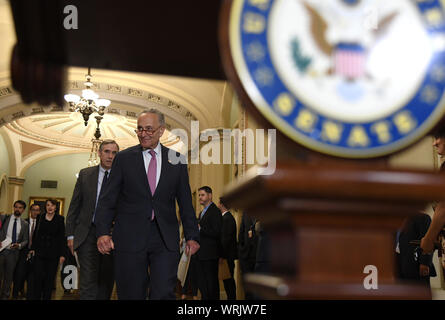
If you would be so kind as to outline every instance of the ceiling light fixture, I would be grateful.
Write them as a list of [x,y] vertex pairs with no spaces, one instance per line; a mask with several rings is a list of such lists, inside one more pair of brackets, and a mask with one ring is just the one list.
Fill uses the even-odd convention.
[[88,123],[89,117],[92,113],[97,112],[99,116],[103,116],[105,108],[111,104],[110,100],[104,99],[99,99],[99,95],[92,90],[93,84],[91,81],[92,77],[90,71],[90,66],[88,69],[88,73],[86,76],[87,81],[83,84],[86,86],[86,89],[82,90],[82,95],[81,97],[75,94],[65,94],[64,99],[69,103],[70,107],[69,110],[72,112],[80,112],[83,116],[85,127]]

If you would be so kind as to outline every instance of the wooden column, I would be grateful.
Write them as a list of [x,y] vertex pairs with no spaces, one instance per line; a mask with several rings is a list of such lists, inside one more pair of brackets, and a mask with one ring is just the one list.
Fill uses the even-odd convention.
[[[246,277],[248,288],[268,299],[431,299],[430,291],[427,287],[400,282],[396,279],[395,248],[396,231],[401,227],[404,218],[421,212],[431,200],[445,199],[445,175],[433,172],[414,170],[396,170],[385,168],[344,164],[310,164],[292,161],[278,163],[276,172],[269,176],[258,176],[249,172],[244,178],[228,188],[224,196],[231,207],[240,209],[261,221],[269,237],[270,275],[251,274]],[[367,265],[376,266],[378,273],[378,289],[365,289],[364,280],[367,275],[364,270]]]

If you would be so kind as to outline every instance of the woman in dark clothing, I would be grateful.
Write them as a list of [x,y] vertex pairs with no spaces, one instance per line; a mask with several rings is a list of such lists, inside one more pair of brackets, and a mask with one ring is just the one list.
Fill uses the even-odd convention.
[[419,240],[424,236],[428,229],[432,219],[426,213],[420,213],[416,215],[406,218],[401,229],[399,230],[397,238],[398,242],[398,246],[396,249],[397,254],[396,254],[399,278],[408,280],[417,281],[430,287],[430,276],[434,277],[437,275],[433,264],[425,266],[430,270],[428,275],[419,275],[420,261],[416,260],[414,252],[417,247],[409,242],[415,240]]
[[56,213],[57,201],[48,198],[45,203],[46,213],[40,215],[33,238],[30,254],[34,256],[34,265],[35,281],[33,291],[33,298],[39,300],[50,300],[58,265],[63,263],[65,259],[66,249],[65,230],[64,217]]

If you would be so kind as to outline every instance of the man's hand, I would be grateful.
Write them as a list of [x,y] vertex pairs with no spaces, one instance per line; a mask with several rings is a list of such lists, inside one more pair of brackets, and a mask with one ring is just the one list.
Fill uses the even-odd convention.
[[68,240],[67,241],[67,245],[72,255],[74,255],[74,240],[72,239]]
[[430,271],[429,270],[429,266],[428,266],[421,264],[419,266],[419,274],[421,277],[425,277],[429,275]]
[[18,249],[19,247],[19,243],[14,243],[10,245],[10,249]]
[[189,240],[186,242],[186,246],[185,251],[187,256],[190,256],[194,254],[198,251],[200,247],[199,243],[193,240]]
[[421,247],[423,252],[426,254],[431,254],[434,250],[434,241],[429,239],[430,238],[425,237],[421,239],[420,247]]
[[97,245],[98,251],[102,254],[110,254],[110,252],[113,248],[114,251],[114,244],[112,240],[111,236],[107,235],[102,235],[104,236],[100,236],[97,241]]
[[62,265],[64,262],[65,261],[65,257],[64,256],[60,256],[59,260],[59,264]]
[[30,250],[28,253],[27,258],[27,260],[31,259],[31,257],[35,255],[35,251],[34,250]]

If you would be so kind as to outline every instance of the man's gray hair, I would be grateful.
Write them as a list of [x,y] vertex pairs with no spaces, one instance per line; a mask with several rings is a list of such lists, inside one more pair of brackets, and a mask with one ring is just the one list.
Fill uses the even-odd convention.
[[118,147],[117,148],[119,152],[119,147],[118,143],[114,140],[110,139],[107,139],[103,141],[102,142],[99,147],[99,151],[102,151],[104,146],[110,144],[114,144]]
[[158,110],[154,108],[150,108],[152,109],[142,111],[139,115],[140,117],[143,114],[151,113],[152,114],[156,114],[158,117],[159,122],[161,126],[165,126],[165,117],[163,113]]

